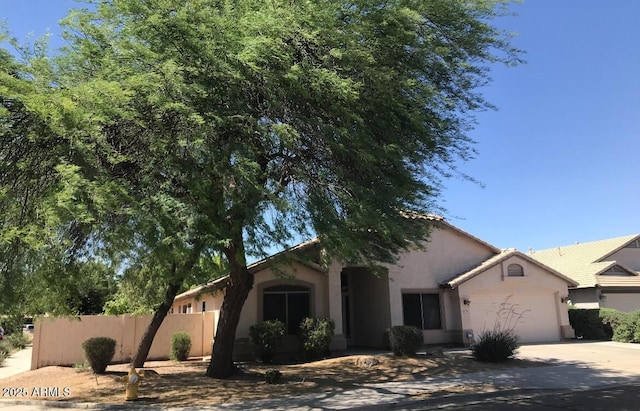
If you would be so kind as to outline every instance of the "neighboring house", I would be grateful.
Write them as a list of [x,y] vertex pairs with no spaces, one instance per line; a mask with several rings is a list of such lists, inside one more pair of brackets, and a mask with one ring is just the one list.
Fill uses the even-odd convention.
[[582,243],[529,253],[530,257],[554,269],[577,282],[577,286],[569,290],[570,299],[572,304],[580,308],[612,308],[622,311],[632,311],[640,309],[640,234],[586,243]]
[[[288,334],[294,335],[299,321],[306,316],[332,318],[336,324],[333,349],[343,349],[349,346],[384,347],[384,331],[394,325],[415,325],[423,330],[426,343],[468,343],[482,331],[494,328],[497,322],[504,327],[514,327],[521,337],[521,342],[541,342],[556,341],[574,336],[568,320],[566,301],[569,286],[577,286],[575,282],[517,250],[500,250],[437,217],[420,217],[429,219],[434,226],[429,241],[424,243],[424,249],[416,249],[402,253],[395,264],[382,264],[375,273],[368,267],[346,266],[333,262],[327,266],[321,265],[322,246],[318,240],[311,240],[248,267],[255,276],[255,283],[243,308],[237,332],[237,351],[245,350],[250,325],[266,320],[279,319],[286,323]],[[219,310],[223,299],[225,278],[223,278],[178,295],[175,300],[172,311]]]

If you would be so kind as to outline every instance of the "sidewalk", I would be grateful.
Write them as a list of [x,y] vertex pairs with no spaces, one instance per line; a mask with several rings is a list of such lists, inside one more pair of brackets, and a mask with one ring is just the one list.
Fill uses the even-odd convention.
[[[32,349],[33,347],[29,346],[24,349],[16,352],[6,359],[5,359],[4,363],[0,368],[0,380],[30,370],[31,365]],[[1,387],[1,380],[0,385]]]

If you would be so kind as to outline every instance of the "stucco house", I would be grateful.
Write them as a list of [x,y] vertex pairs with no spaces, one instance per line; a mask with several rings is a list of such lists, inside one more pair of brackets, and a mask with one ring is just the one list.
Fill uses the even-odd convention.
[[[334,261],[328,265],[321,265],[322,246],[318,240],[308,241],[267,259],[252,264],[249,269],[255,276],[255,284],[243,308],[237,332],[237,350],[245,351],[250,326],[264,320],[279,319],[286,323],[289,334],[295,334],[298,322],[306,316],[333,318],[336,328],[332,349],[344,349],[350,346],[384,347],[384,331],[394,325],[415,325],[422,329],[426,343],[468,343],[483,330],[493,328],[497,322],[508,327],[515,327],[523,342],[546,342],[575,337],[569,323],[566,302],[569,288],[578,284],[557,271],[514,249],[501,250],[437,217],[428,216],[434,227],[423,248],[402,253],[395,264],[381,264],[374,274],[368,267],[346,266]],[[177,295],[172,308],[173,312],[194,312],[220,309],[224,292],[225,277]],[[282,261],[284,255],[293,257]],[[291,278],[282,278],[283,272]]]
[[622,311],[632,311],[640,309],[640,234],[636,234],[627,236],[585,243],[581,243],[528,253],[530,257],[554,269],[575,281],[578,285],[569,289],[569,297],[572,304],[579,308],[612,308]]

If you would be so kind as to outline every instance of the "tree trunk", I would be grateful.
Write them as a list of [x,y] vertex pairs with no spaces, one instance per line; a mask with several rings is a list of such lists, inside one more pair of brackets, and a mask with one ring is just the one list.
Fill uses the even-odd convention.
[[211,360],[206,375],[213,378],[224,378],[228,377],[234,373],[235,369],[232,357],[236,332],[241,312],[250,290],[252,289],[254,280],[253,275],[247,270],[246,266],[236,262],[230,258],[231,270],[230,277],[227,285],[224,300],[221,309],[220,316],[216,332]]
[[187,274],[197,262],[203,247],[197,246],[192,250],[189,258],[180,270],[175,262],[172,265],[171,282],[167,288],[162,302],[155,311],[151,322],[145,331],[139,344],[135,354],[130,364],[136,368],[142,368],[145,362],[156,334],[167,314],[179,290],[182,285]]
[[145,362],[156,334],[168,312],[183,282],[182,277],[178,280],[174,280],[167,288],[162,302],[155,311],[151,322],[145,331],[139,344],[132,360],[131,365],[136,368],[142,368]]

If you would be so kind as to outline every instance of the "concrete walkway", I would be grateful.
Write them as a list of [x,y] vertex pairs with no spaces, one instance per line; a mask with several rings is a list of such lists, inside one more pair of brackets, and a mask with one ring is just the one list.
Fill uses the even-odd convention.
[[10,355],[4,362],[2,366],[0,366],[0,380],[16,375],[29,370],[31,366],[32,348],[33,347],[29,346],[24,349],[16,352]]
[[[411,382],[395,382],[376,384],[368,384],[356,389],[233,404],[219,404],[209,407],[162,407],[134,404],[105,405],[93,404],[63,404],[52,402],[0,402],[0,410],[7,409],[22,411],[43,410],[47,407],[62,406],[69,409],[84,409],[177,410],[330,410],[410,407],[419,398],[421,407],[437,404],[454,404],[489,397],[540,392],[575,391],[636,384],[640,377],[640,349],[638,345],[601,342],[576,342],[578,343],[522,346],[518,357],[524,359],[543,359],[551,361],[551,365],[527,368],[516,368],[425,379]],[[508,388],[503,391],[485,394],[468,394],[429,398],[428,394],[450,388],[480,383],[489,383]]]

